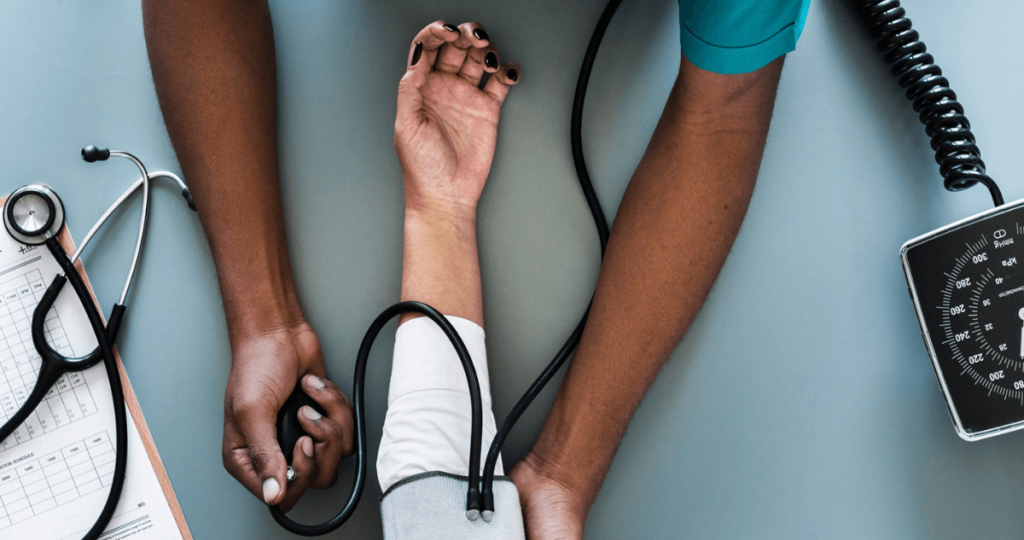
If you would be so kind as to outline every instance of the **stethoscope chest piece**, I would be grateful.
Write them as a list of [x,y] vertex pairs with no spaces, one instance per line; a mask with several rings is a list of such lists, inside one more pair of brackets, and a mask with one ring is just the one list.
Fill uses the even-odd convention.
[[65,214],[61,199],[52,189],[40,184],[33,184],[18,189],[9,196],[3,207],[3,219],[6,229],[15,239],[24,244],[37,245],[44,243],[50,236],[55,236],[64,224]]

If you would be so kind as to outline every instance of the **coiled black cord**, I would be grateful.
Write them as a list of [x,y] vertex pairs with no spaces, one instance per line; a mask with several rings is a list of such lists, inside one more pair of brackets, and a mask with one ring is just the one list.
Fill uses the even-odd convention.
[[[582,145],[581,125],[585,98],[592,69],[602,39],[612,19],[622,0],[611,0],[604,10],[592,35],[582,64],[574,98],[571,122],[571,140],[573,157],[580,185],[589,207],[597,229],[603,259],[609,236],[609,227],[599,200],[596,195],[586,167]],[[494,511],[493,488],[494,472],[499,453],[510,432],[523,413],[574,351],[578,345],[590,311],[589,304],[578,325],[558,353],[509,413],[496,433],[485,462],[482,487],[484,516],[487,520]]]
[[994,180],[988,175],[969,122],[948,81],[915,30],[898,0],[853,0],[853,6],[857,10],[871,37],[877,41],[877,48],[884,53],[884,60],[891,65],[891,73],[897,77],[900,87],[906,90],[906,97],[913,102],[913,107],[931,140],[931,145],[947,190],[954,191],[964,190],[980,182],[988,188],[994,204],[998,207],[1004,204],[1002,195]]

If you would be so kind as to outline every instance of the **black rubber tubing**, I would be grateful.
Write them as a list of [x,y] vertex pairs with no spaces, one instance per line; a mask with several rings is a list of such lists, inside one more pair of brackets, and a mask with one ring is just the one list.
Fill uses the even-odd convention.
[[110,386],[116,426],[116,454],[114,474],[110,491],[104,506],[95,523],[81,540],[97,540],[103,533],[113,515],[123,490],[127,460],[127,427],[126,408],[122,384],[111,341],[108,336],[102,317],[93,300],[91,294],[77,270],[55,237],[51,237],[44,242],[58,262],[80,301],[86,313],[103,357],[103,361]]
[[479,480],[482,426],[482,405],[479,381],[469,353],[455,328],[439,311],[424,303],[407,301],[394,304],[383,311],[373,322],[365,334],[357,356],[352,391],[356,433],[356,475],[348,502],[336,516],[328,521],[317,525],[304,525],[291,520],[278,505],[269,508],[275,520],[288,531],[301,536],[320,536],[333,531],[345,523],[358,505],[365,483],[368,456],[364,402],[365,373],[369,355],[375,339],[386,323],[396,316],[405,313],[414,312],[422,314],[438,325],[452,344],[462,364],[469,388],[472,412],[471,436],[469,460],[469,491],[467,495],[467,511],[481,509],[481,500],[479,488]]
[[[582,144],[582,120],[585,98],[593,65],[602,39],[612,19],[622,0],[612,0],[606,6],[599,20],[588,45],[580,72],[573,102],[570,136],[575,167],[580,185],[596,226],[603,259],[609,236],[609,227],[599,200],[593,187],[585,162]],[[493,440],[485,463],[482,490],[485,511],[494,512],[493,488],[494,472],[501,448],[516,423],[528,407],[573,353],[578,345],[591,309],[589,304],[581,319],[567,341],[506,417]]]

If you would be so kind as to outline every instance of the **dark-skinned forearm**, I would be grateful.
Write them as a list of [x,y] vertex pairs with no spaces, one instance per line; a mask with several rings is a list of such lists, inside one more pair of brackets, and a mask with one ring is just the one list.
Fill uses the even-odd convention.
[[156,89],[165,122],[183,172],[196,202],[216,265],[232,343],[240,337],[299,324],[303,318],[297,302],[284,233],[276,147],[276,81],[273,31],[267,2],[244,0],[143,0],[146,41]]
[[555,404],[528,461],[538,471],[569,487],[578,495],[584,514],[595,499],[631,417],[679,340],[693,321],[712,286],[738,232],[752,194],[768,130],[782,59],[754,73],[740,76],[722,76],[700,70],[684,59],[680,74],[655,133],[621,203],[601,270],[592,311],[578,350],[557,395]]

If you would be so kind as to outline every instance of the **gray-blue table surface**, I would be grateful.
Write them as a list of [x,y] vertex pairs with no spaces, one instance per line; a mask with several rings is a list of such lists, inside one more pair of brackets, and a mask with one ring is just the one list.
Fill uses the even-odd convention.
[[[839,0],[815,1],[802,40],[786,62],[758,185],[737,242],[705,306],[636,414],[588,521],[587,538],[997,538],[1024,536],[1024,433],[968,444],[955,435],[922,341],[896,254],[904,241],[991,206],[981,187],[957,195],[944,191],[923,130],[850,10]],[[504,106],[496,159],[480,208],[480,245],[495,412],[501,418],[571,331],[591,295],[598,269],[598,243],[572,168],[568,137],[571,99],[584,49],[604,1],[332,1],[272,2],[278,57],[281,178],[291,254],[305,313],[319,332],[331,376],[348,391],[356,348],[371,319],[399,296],[403,206],[401,176],[392,141],[396,91],[412,35],[433,19],[482,21],[506,59],[523,64],[523,78]],[[0,134],[2,191],[44,180],[62,194],[76,239],[137,174],[126,161],[84,164],[79,148],[93,143],[134,152],[152,169],[180,171],[163,123],[149,70],[138,1],[111,2],[8,2],[0,19]],[[168,185],[157,185],[148,242],[119,347],[189,525],[196,538],[291,538],[221,466],[222,394],[229,371],[229,348],[214,268],[199,222]],[[678,5],[671,0],[626,1],[611,26],[595,66],[583,129],[590,170],[610,218],[652,132],[678,71]],[[1009,201],[1024,196],[1018,163],[1024,114],[1019,105],[1022,6],[1011,0],[978,3],[912,0],[904,3],[964,103],[989,166]],[[135,236],[136,210],[118,217],[83,258],[105,310],[119,293]],[[391,339],[385,336],[372,354],[367,393],[370,451],[375,455],[386,405]],[[556,380],[524,417],[505,449],[505,463],[514,464],[529,449],[553,398]],[[371,462],[370,481],[355,517],[331,538],[379,538],[378,488]],[[347,497],[352,472],[347,464],[336,489],[307,496],[298,516],[310,520],[331,516]]]

